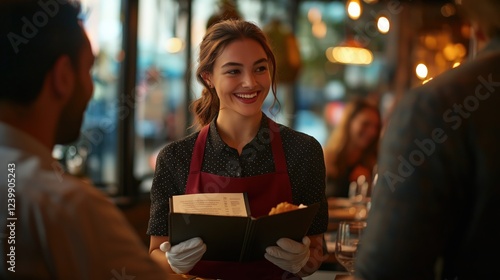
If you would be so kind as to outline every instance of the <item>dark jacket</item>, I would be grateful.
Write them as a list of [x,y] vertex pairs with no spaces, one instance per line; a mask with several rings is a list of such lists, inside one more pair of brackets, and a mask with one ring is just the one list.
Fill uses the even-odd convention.
[[409,91],[402,99],[392,117],[382,142],[379,160],[379,180],[373,191],[371,211],[368,216],[368,227],[361,242],[356,267],[356,274],[365,279],[433,279],[436,274],[442,279],[498,279],[498,264],[500,249],[500,230],[498,224],[500,219],[500,37],[493,40],[475,59],[441,75],[424,85]]

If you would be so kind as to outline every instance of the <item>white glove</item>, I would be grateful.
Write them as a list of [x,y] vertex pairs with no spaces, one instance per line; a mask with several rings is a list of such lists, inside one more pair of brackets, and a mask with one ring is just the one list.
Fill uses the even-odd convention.
[[202,257],[206,250],[206,246],[200,237],[196,237],[191,239],[190,239],[173,246],[167,241],[160,245],[160,250],[164,252],[169,263],[172,269],[175,273],[180,274],[186,273],[190,271]]
[[307,262],[309,258],[310,254],[310,239],[306,236],[302,239],[302,243],[300,243],[288,238],[282,238],[277,241],[277,246],[270,246],[266,248],[265,258],[277,266],[284,270],[288,271],[292,273],[298,273],[301,269]]

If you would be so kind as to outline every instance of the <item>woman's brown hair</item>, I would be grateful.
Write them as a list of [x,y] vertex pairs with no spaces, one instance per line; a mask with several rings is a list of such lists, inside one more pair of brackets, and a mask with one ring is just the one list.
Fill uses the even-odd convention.
[[270,63],[271,77],[271,88],[275,102],[277,102],[276,93],[276,60],[265,34],[258,26],[253,23],[247,21],[230,19],[216,23],[208,29],[200,45],[198,62],[199,64],[196,73],[197,80],[204,86],[200,98],[194,101],[191,105],[191,110],[195,115],[194,125],[200,127],[208,124],[215,118],[218,113],[220,105],[219,99],[214,88],[210,88],[201,75],[205,73],[212,73],[215,62],[227,45],[237,40],[248,39],[254,40],[260,44],[264,50]]
[[[343,116],[340,122],[326,144],[325,149],[325,160],[330,160],[330,162],[324,162],[327,166],[327,176],[336,177],[345,172],[348,168],[347,154],[346,150],[347,146],[351,140],[349,138],[350,133],[349,132],[352,120],[361,112],[368,109],[376,112],[380,119],[380,114],[378,108],[373,104],[367,100],[360,98],[355,98],[346,105]],[[367,167],[372,167],[376,163],[378,148],[379,137],[376,137],[372,143],[363,152],[361,156],[360,163]],[[379,125],[379,134],[381,128]]]

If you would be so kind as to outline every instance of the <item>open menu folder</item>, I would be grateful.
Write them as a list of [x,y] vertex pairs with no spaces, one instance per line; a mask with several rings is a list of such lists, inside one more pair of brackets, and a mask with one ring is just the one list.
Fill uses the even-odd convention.
[[276,245],[276,241],[283,237],[289,238],[300,242],[306,234],[319,207],[319,202],[303,208],[269,216],[251,217],[247,198],[245,193],[207,193],[203,194],[191,194],[172,196],[170,200],[169,227],[169,237],[171,244],[175,245],[181,242],[198,236],[205,242],[207,249],[202,259],[213,261],[236,261],[243,262],[264,259],[265,249],[269,246]]

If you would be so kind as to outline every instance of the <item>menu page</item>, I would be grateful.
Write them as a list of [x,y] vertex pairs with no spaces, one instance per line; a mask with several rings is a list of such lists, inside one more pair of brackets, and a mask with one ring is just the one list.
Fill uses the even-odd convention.
[[172,196],[171,205],[173,213],[200,214],[226,216],[240,216],[245,217],[250,215],[247,213],[246,197],[244,193],[201,193],[199,194],[189,194]]

